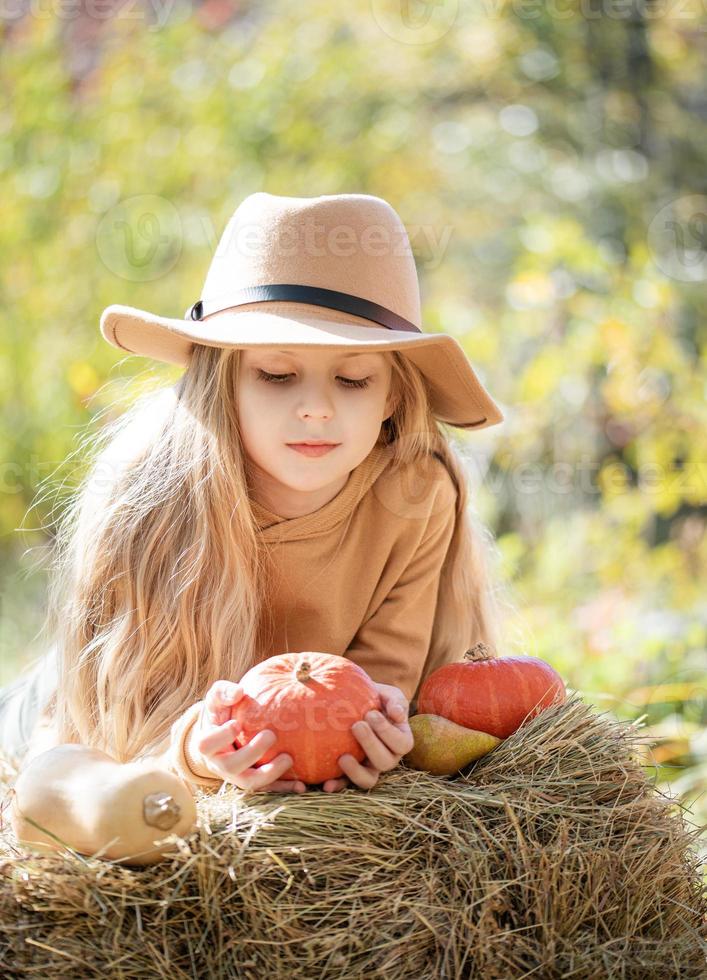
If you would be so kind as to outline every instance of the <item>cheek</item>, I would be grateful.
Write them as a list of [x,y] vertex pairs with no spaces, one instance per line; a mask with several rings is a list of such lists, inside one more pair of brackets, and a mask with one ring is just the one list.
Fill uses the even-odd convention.
[[239,409],[242,414],[253,417],[266,412],[271,412],[277,405],[282,403],[283,399],[267,385],[250,382],[242,386],[239,393]]
[[366,399],[367,405],[373,413],[378,414],[385,408],[388,398],[388,393],[386,387],[382,385],[377,385],[375,390],[370,393]]
[[352,392],[344,392],[337,396],[334,401],[338,415],[347,419],[373,419],[378,415],[384,401],[378,393],[361,390]]
[[251,386],[245,386],[239,391],[237,408],[240,428],[245,442],[252,441],[253,437],[257,434],[262,438],[267,427],[263,425],[264,421],[271,420],[275,411],[276,399],[268,399],[264,394]]

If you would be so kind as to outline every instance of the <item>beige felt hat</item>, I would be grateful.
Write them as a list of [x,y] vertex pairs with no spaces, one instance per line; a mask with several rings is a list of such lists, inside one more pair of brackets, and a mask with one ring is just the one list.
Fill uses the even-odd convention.
[[244,348],[281,344],[291,347],[338,347],[353,350],[382,351],[397,349],[419,368],[428,383],[431,410],[441,421],[462,428],[484,428],[503,421],[503,415],[478,378],[458,341],[447,333],[422,332],[418,275],[407,232],[397,212],[384,199],[363,193],[289,198],[259,191],[248,196],[233,213],[210,264],[200,299],[187,310],[183,319],[164,317],[123,305],[110,305],[101,315],[100,328],[104,338],[119,349],[186,367],[194,344]]

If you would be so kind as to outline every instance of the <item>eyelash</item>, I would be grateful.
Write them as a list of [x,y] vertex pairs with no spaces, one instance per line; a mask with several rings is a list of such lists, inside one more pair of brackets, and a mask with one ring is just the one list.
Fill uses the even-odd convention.
[[[271,382],[277,384],[284,383],[283,380],[291,376],[290,374],[273,374],[266,372],[258,368],[258,377],[267,382]],[[369,378],[359,379],[347,379],[342,377],[340,381],[344,382],[344,387],[355,388],[366,388],[369,383]]]

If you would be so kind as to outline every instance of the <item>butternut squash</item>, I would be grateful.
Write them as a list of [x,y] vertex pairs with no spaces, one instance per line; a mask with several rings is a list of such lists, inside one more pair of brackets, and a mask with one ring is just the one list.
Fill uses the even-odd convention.
[[120,764],[102,751],[79,744],[61,744],[33,757],[20,772],[15,783],[9,810],[10,824],[18,842],[42,853],[60,849],[64,844],[84,855],[94,855],[123,864],[143,866],[156,863],[174,850],[174,844],[162,845],[163,838],[172,833],[184,836],[196,826],[196,805],[188,786],[177,776],[151,759]]

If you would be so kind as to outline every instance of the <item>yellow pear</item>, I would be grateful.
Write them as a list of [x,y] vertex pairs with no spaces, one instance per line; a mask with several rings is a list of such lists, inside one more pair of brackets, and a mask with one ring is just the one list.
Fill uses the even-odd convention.
[[487,733],[467,728],[438,715],[430,714],[417,714],[408,719],[414,738],[414,748],[403,757],[406,764],[413,768],[426,771],[435,775],[452,775],[471,762],[483,756],[499,744],[501,739]]

